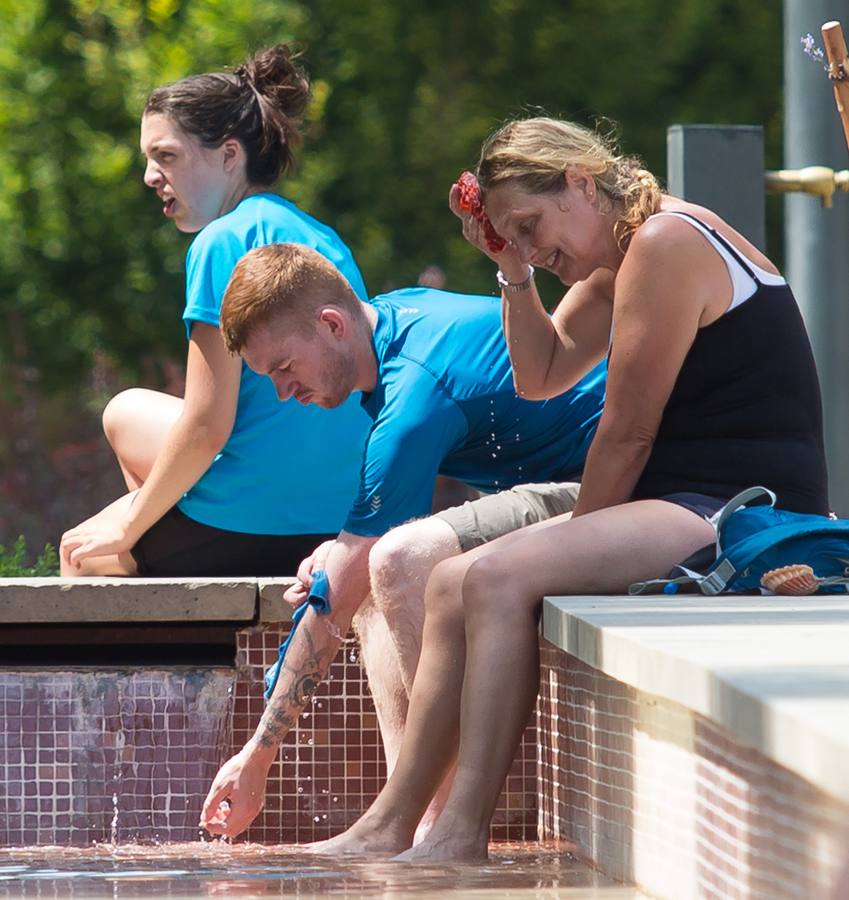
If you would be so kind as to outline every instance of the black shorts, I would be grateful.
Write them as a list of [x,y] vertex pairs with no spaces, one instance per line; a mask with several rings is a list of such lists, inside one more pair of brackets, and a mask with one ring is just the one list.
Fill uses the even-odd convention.
[[730,498],[720,498],[713,496],[689,492],[680,492],[659,497],[658,499],[683,507],[706,519],[710,518],[724,506]]
[[335,538],[337,534],[258,535],[230,531],[202,524],[183,514],[177,507],[173,507],[141,537],[131,551],[140,576],[155,577],[257,577],[294,576],[302,560],[310,555],[320,543]]

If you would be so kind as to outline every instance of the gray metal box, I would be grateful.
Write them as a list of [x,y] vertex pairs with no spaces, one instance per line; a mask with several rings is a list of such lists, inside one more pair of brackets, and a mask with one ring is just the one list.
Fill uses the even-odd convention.
[[749,125],[685,125],[675,124],[667,129],[667,191],[674,196],[711,208],[760,249],[765,250],[764,152],[762,127]]

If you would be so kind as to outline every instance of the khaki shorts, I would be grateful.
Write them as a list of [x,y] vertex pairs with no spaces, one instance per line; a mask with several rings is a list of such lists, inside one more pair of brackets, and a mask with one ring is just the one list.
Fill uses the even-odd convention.
[[462,551],[467,551],[523,527],[573,511],[580,487],[578,483],[552,483],[518,485],[508,490],[488,495],[439,512],[434,515],[448,523],[457,534]]

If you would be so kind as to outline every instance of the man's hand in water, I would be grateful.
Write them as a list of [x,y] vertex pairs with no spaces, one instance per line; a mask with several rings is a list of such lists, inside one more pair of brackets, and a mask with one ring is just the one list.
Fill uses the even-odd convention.
[[239,753],[232,757],[222,766],[214,780],[204,804],[199,824],[211,834],[235,837],[247,828],[263,808],[265,788],[269,770],[276,755],[276,746],[273,753],[251,741]]

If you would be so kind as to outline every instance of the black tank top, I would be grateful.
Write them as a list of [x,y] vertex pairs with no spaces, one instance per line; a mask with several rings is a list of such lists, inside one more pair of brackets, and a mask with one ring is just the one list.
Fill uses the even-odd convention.
[[777,493],[777,506],[792,511],[821,514],[828,513],[827,480],[820,391],[814,359],[799,309],[787,283],[765,284],[741,254],[716,231],[689,214],[678,214],[694,221],[724,247],[756,284],[755,293],[710,324],[699,329],[668,400],[650,456],[634,490],[633,499],[655,498],[686,491],[727,499],[748,486],[763,485]]

